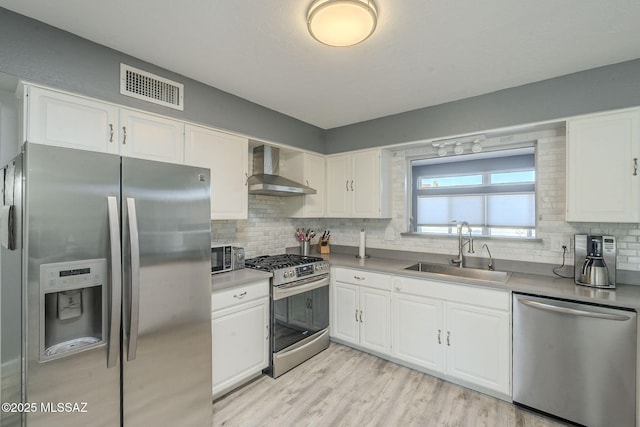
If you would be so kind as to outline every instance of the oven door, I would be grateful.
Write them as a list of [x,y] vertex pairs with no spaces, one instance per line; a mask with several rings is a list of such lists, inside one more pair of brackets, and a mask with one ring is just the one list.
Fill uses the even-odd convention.
[[272,363],[272,375],[276,377],[324,349],[328,346],[329,342],[328,328],[329,324],[329,277],[325,276],[321,278],[313,278],[296,285],[285,288],[273,287],[273,304],[271,324],[272,339],[271,344],[273,356]]

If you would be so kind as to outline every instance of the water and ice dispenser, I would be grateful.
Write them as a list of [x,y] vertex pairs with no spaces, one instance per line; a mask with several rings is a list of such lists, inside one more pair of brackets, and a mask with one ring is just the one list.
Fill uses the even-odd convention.
[[84,260],[40,265],[40,360],[45,361],[69,355],[105,344],[107,335],[107,314],[109,309],[107,278],[107,259],[102,259]]

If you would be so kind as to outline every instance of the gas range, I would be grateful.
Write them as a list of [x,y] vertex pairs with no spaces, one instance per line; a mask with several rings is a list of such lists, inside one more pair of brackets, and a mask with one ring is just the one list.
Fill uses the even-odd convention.
[[295,286],[303,281],[306,283],[309,279],[329,275],[330,264],[321,257],[305,256],[294,254],[281,254],[283,255],[265,256],[261,256],[244,260],[246,268],[250,268],[273,273],[273,285],[279,287],[286,287]]
[[270,272],[272,276],[270,319],[270,342],[271,352],[270,365],[267,371],[275,378],[288,371],[329,346],[329,281],[330,265],[323,258],[290,254],[271,256],[261,256],[245,260],[245,267]]

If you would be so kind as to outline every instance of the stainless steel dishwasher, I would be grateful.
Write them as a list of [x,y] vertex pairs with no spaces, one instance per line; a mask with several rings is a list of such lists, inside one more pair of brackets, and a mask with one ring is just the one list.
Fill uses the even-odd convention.
[[636,315],[635,311],[549,298],[513,293],[513,399],[515,403],[554,415],[573,422],[589,426],[634,426],[636,415]]

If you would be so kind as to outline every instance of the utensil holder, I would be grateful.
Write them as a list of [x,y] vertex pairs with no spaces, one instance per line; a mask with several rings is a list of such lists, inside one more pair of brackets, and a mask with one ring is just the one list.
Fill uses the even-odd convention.
[[309,256],[310,250],[310,242],[308,241],[301,241],[300,244],[300,255],[305,256]]

